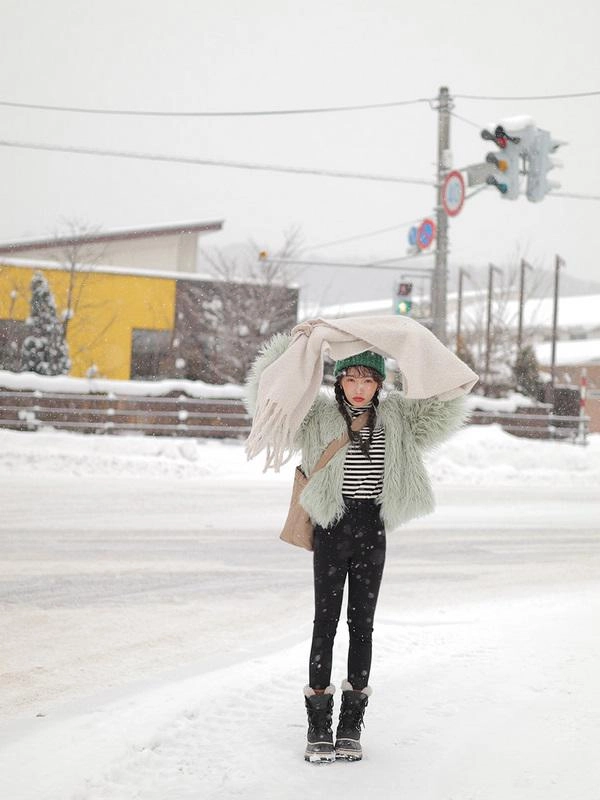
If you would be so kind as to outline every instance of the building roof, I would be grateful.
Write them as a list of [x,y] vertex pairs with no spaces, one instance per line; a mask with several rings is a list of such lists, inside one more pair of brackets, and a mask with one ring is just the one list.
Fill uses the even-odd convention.
[[[566,340],[560,340],[556,342],[555,363],[559,366],[568,366],[600,364],[600,339],[594,339]],[[551,363],[551,342],[544,342],[535,346],[536,357],[539,364],[548,365]]]
[[166,225],[121,229],[99,232],[87,232],[80,235],[24,240],[14,242],[0,243],[0,253],[12,254],[47,248],[63,247],[79,244],[86,244],[149,238],[189,233],[216,232],[222,229],[225,220],[216,221],[177,223]]

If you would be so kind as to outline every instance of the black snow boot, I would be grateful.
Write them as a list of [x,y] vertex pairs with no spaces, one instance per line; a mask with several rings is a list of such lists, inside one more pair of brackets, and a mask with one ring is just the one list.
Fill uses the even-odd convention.
[[362,750],[360,741],[361,729],[364,724],[363,719],[369,696],[372,694],[372,689],[368,686],[361,690],[354,690],[350,682],[345,679],[342,683],[342,697],[339,721],[336,733],[335,751],[336,757],[352,761],[362,760]]
[[314,763],[334,762],[335,758],[335,751],[333,743],[332,725],[333,705],[333,696],[335,689],[334,685],[329,685],[322,694],[316,694],[310,686],[304,687],[305,702],[308,718],[308,724],[307,743],[304,757],[306,761]]

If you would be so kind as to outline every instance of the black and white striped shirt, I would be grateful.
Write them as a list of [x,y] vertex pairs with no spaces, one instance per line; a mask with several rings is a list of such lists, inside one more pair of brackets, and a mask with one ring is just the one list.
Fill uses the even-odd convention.
[[[374,498],[381,494],[383,486],[385,443],[385,435],[383,427],[379,425],[374,430],[368,458],[363,454],[357,442],[353,442],[349,444],[344,464],[344,471],[342,495],[363,499]],[[347,408],[353,418],[363,413],[369,406],[357,408],[347,404]],[[370,433],[367,425],[361,429],[360,434],[362,440],[367,441]]]

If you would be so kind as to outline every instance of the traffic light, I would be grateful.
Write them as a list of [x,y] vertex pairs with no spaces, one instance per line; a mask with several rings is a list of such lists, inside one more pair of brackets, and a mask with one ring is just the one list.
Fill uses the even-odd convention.
[[528,149],[528,159],[526,193],[527,199],[532,202],[539,202],[543,200],[546,194],[554,188],[560,188],[560,184],[547,178],[547,173],[559,164],[551,158],[562,142],[553,140],[549,132],[538,128]]
[[412,294],[413,284],[408,282],[401,282],[397,284],[394,301],[394,313],[398,315],[409,315],[412,308]]
[[[500,150],[486,155],[486,163],[490,165],[490,171],[485,180],[488,184],[496,186],[504,199],[517,199],[519,192],[519,181],[521,173],[527,176],[525,195],[530,202],[540,202],[554,188],[558,188],[561,184],[548,180],[547,173],[559,164],[551,157],[563,142],[553,140],[549,132],[536,127],[532,118],[527,116],[505,118],[493,131],[483,130],[480,135],[486,140],[493,141]],[[486,171],[481,171],[481,165],[475,165],[478,169],[478,182],[482,181]]]
[[486,130],[481,131],[482,138],[495,142],[501,150],[487,154],[486,161],[490,166],[491,170],[486,180],[489,185],[496,186],[504,199],[517,200],[519,192],[520,161],[523,149],[523,133],[529,132],[518,130],[509,134],[504,125],[497,125],[492,133]]

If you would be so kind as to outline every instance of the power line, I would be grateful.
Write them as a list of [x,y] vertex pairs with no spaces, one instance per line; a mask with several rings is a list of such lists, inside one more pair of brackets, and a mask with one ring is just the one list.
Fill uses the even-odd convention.
[[332,241],[308,247],[304,249],[310,251],[362,239],[386,233],[397,230],[399,230],[421,221],[420,219],[415,219],[385,228]]
[[432,102],[431,98],[417,98],[410,100],[403,100],[384,103],[377,103],[332,107],[325,107],[294,109],[247,111],[199,112],[188,112],[145,110],[127,110],[88,108],[69,106],[58,106],[16,102],[0,100],[0,106],[47,111],[104,115],[163,117],[248,117],[316,114],[357,111],[390,108]]
[[479,125],[479,124],[460,115],[453,111],[449,111],[450,115],[455,118],[465,123],[481,130],[485,126]]
[[485,96],[475,95],[453,94],[453,99],[479,100],[484,101],[520,101],[543,100],[549,100],[564,99],[600,96],[600,90],[593,90],[595,91],[546,95],[524,96]]
[[[412,267],[403,268],[402,265],[394,264],[390,264],[391,261],[416,261],[420,256],[416,255],[407,255],[385,260],[384,262],[367,262],[363,263],[341,262],[327,261],[308,259],[268,257],[260,260],[264,263],[268,263],[301,266],[341,267],[362,269],[393,270],[403,269],[404,272]],[[418,268],[418,274],[430,272],[434,268],[428,267],[424,266]],[[435,252],[422,254],[421,256],[434,256]]]
[[139,153],[123,151],[106,151],[90,148],[19,142],[6,140],[0,140],[0,146],[56,152],[70,153],[166,162],[256,170],[285,173],[308,174],[330,177],[419,185],[434,186],[434,182],[423,179],[328,170],[260,164],[256,163],[206,159],[158,154]]
[[558,192],[553,190],[546,196],[551,197],[560,197],[572,199],[595,200],[597,201],[600,200],[600,195],[581,194],[577,193]]
[[[382,109],[435,102],[435,98],[414,98],[414,99],[375,103],[359,104],[343,106],[315,107],[292,109],[274,109],[250,111],[192,111],[188,112],[174,111],[118,109],[104,108],[88,108],[77,106],[64,106],[0,100],[0,106],[33,110],[100,115],[161,117],[169,118],[238,117],[277,116],[332,113]],[[600,90],[595,91],[549,95],[513,96],[493,96],[454,94],[452,98],[483,101],[504,101],[551,100],[600,96]]]
[[228,161],[156,154],[151,154],[122,151],[105,151],[89,148],[28,143],[0,140],[0,146],[5,146],[50,151],[135,159],[211,166],[289,173],[318,175],[328,177],[346,178],[396,183],[405,183],[419,185],[434,186],[433,181],[428,181],[423,179],[349,172],[262,164],[247,162]]

